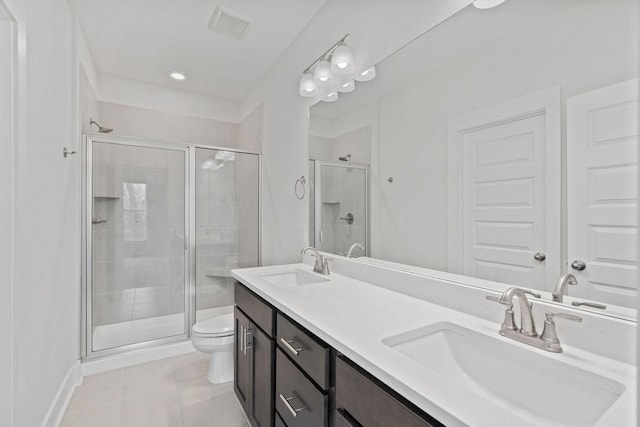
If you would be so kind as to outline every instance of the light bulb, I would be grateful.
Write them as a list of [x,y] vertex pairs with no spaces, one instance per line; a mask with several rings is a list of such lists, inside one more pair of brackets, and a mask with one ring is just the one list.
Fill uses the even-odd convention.
[[375,66],[372,66],[372,67],[366,70],[354,79],[361,82],[363,82],[368,81],[373,79],[376,75],[376,73]]
[[331,69],[331,65],[327,60],[322,60],[316,65],[314,73],[314,79],[316,83],[320,86],[326,86],[332,83],[333,77]]
[[479,9],[487,9],[495,7],[501,4],[507,0],[477,0],[473,2],[474,6]]
[[186,77],[183,73],[177,72],[172,72],[171,71],[170,76],[172,79],[182,81],[186,79]]
[[339,75],[350,73],[353,69],[354,63],[353,56],[349,48],[343,43],[335,49],[332,55],[331,62],[331,70],[334,74]]
[[338,89],[339,92],[347,93],[348,92],[352,92],[355,88],[355,84],[353,80],[350,81],[342,85]]
[[331,92],[322,99],[325,102],[333,102],[337,100],[338,98],[338,93],[336,92]]
[[318,88],[313,76],[313,75],[307,73],[303,75],[300,81],[299,94],[304,97],[312,97],[318,94]]

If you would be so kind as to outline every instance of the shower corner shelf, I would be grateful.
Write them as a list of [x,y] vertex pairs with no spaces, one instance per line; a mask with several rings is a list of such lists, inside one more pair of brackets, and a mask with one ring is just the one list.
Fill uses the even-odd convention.
[[338,205],[342,202],[338,201],[322,201],[323,204],[325,204]]
[[95,199],[112,200],[116,200],[121,198],[118,196],[99,195],[98,195],[95,195],[94,198]]

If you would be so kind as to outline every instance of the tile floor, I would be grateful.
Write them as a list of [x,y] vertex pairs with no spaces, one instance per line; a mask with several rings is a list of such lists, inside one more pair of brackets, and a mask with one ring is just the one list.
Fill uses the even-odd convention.
[[198,352],[188,354],[89,376],[85,377],[81,386],[76,389],[62,421],[61,427],[217,427],[249,427],[234,394],[232,382],[220,385],[212,385],[206,380],[209,356]]

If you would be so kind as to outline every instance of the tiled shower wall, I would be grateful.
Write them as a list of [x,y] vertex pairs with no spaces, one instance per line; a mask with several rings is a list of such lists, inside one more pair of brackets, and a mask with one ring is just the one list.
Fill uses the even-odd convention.
[[184,184],[185,152],[111,144],[95,143],[93,147],[93,189],[94,219],[107,222],[92,225],[93,235],[93,312],[94,326],[184,312],[185,228],[185,197]]
[[[126,150],[145,150],[117,145],[115,153],[97,153],[96,159],[102,157],[105,164],[97,164],[94,182],[95,193],[104,195],[94,199],[95,216],[105,217],[107,223],[94,226],[94,326],[182,312],[184,308],[184,262],[182,258],[184,247],[184,236],[174,233],[177,228],[184,229],[184,222],[176,223],[178,209],[173,201],[178,193],[184,201],[184,180],[174,181],[177,170],[156,155],[130,152]],[[237,154],[234,161],[215,171],[205,171],[200,166],[206,156],[215,156],[216,150],[197,150],[202,152],[202,161],[196,163],[196,245],[196,303],[199,310],[233,304],[233,289],[228,270],[237,266],[258,266],[258,219],[259,163],[258,156]],[[101,125],[115,129],[109,136],[121,136],[205,145],[223,146],[260,152],[262,137],[262,107],[257,108],[238,124],[180,115],[134,107],[97,101],[87,82],[86,88],[80,91],[88,98],[82,114],[98,117]],[[147,183],[151,195],[157,195],[154,188],[163,188],[170,179],[173,187],[158,191],[166,198],[149,198],[149,219],[155,228],[147,233],[148,243],[127,241],[117,217],[123,215],[122,182]],[[170,237],[164,242],[157,220],[166,221]],[[126,174],[129,167],[138,170],[131,177]]]

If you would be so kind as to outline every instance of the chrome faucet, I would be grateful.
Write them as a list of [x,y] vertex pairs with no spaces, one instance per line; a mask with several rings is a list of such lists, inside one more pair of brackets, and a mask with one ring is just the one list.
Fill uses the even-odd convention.
[[329,265],[328,262],[333,258],[323,257],[317,249],[309,246],[304,248],[301,252],[301,254],[304,254],[311,250],[315,258],[315,262],[313,271],[325,275],[330,275]]
[[567,285],[577,285],[578,282],[575,276],[571,274],[564,274],[558,281],[555,290],[552,294],[552,298],[554,302],[563,302],[563,298],[566,292]]
[[354,243],[349,249],[346,256],[348,257],[346,258],[352,258],[353,256],[352,254],[355,249],[359,249],[363,251],[365,250],[364,246],[360,243]]
[[[539,299],[541,295],[521,288],[511,287],[504,291],[500,298],[492,296],[487,296],[487,299],[506,305],[505,316],[499,332],[502,336],[551,352],[559,353],[563,351],[555,329],[554,317],[580,322],[583,321],[581,317],[576,316],[563,313],[553,313],[547,312],[543,332],[538,336],[535,327],[532,311],[532,307],[527,298],[527,293]],[[518,297],[521,315],[521,326],[519,329],[516,323],[513,310],[513,297]]]

